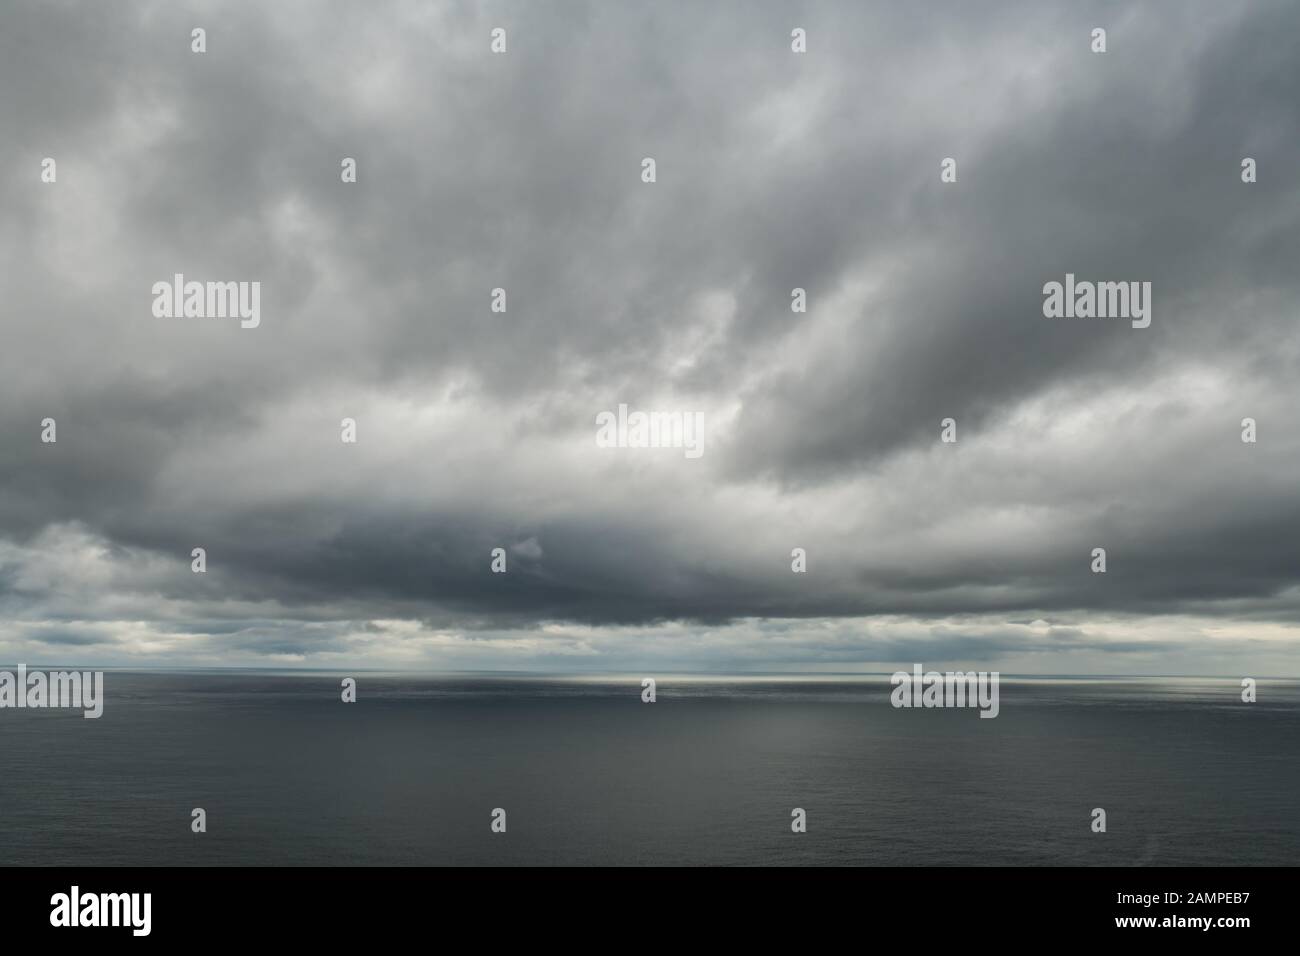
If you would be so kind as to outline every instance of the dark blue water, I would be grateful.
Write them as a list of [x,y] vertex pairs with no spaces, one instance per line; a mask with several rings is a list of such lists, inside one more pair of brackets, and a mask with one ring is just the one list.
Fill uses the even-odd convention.
[[[887,678],[706,680],[660,677],[656,704],[641,703],[639,679],[359,676],[359,701],[341,703],[338,675],[108,673],[104,717],[87,721],[74,711],[0,710],[0,864],[326,864],[994,864],[1295,864],[1300,862],[1300,683],[1262,681],[1257,704],[1242,704],[1236,680],[1002,681],[1000,717],[980,720],[975,710],[896,710],[889,705]],[[1093,807],[1107,810],[1108,833],[1089,831]],[[793,807],[807,810],[808,833],[790,832]],[[193,807],[207,809],[208,832],[190,832]],[[491,833],[491,811],[507,811],[507,833]]]

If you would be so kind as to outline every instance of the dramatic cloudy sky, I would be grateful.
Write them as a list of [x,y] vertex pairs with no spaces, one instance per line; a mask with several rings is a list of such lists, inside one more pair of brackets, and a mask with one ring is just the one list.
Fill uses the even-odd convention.
[[[91,3],[14,2],[0,16],[0,658],[12,662],[606,670],[846,670],[971,663],[1030,673],[1300,675],[1300,5],[1290,2],[939,2]],[[1153,323],[1043,318],[1041,287],[1065,276],[1153,283]],[[194,279],[261,281],[261,328],[226,319],[155,319],[150,286],[179,272]],[[595,416],[619,404],[705,414],[705,453],[596,447]],[[340,182],[342,157],[357,158],[359,183]],[[488,569],[494,546],[510,552],[506,575]],[[958,183],[940,183],[940,160],[957,158]],[[958,443],[939,443],[942,418],[957,419]],[[1090,573],[1092,548],[1108,549],[1108,573]],[[191,548],[207,548],[208,573],[190,572]],[[495,26],[508,30],[508,53],[488,52]],[[808,314],[791,314],[794,286],[808,289]],[[358,420],[358,443],[340,442],[342,418]],[[1108,29],[1108,53],[1089,51],[1095,26]],[[808,53],[790,52],[792,28],[807,29]],[[189,51],[194,26],[207,29],[207,54]],[[1258,160],[1258,183],[1241,183],[1244,156]],[[791,573],[793,547],[807,549],[808,573]],[[39,441],[44,417],[57,419],[57,444]],[[508,313],[488,308],[496,286],[508,289]],[[43,157],[57,160],[57,183],[39,181]],[[640,182],[645,156],[657,159],[658,182]],[[1240,441],[1246,416],[1258,420],[1258,443]]]

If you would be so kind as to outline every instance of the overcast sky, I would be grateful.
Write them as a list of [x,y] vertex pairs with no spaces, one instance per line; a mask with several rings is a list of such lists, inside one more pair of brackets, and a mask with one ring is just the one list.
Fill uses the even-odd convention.
[[[522,3],[5,3],[0,30],[0,660],[48,663],[585,670],[873,670],[966,663],[1025,673],[1300,675],[1300,6],[1290,2],[738,3],[530,2]],[[1066,277],[1152,283],[1152,323],[1043,317],[1043,286]],[[154,317],[152,285],[173,277],[261,282],[261,320]],[[618,407],[704,414],[704,451],[596,447],[595,416]],[[489,52],[492,28],[507,29],[507,53]],[[807,289],[807,314],[791,312],[791,288]],[[357,159],[358,182],[341,182],[342,158]],[[192,28],[207,29],[207,53],[191,52]],[[191,572],[192,548],[207,549],[207,573]],[[1257,160],[1258,183],[1242,183],[1242,158]],[[494,547],[507,549],[507,573],[489,570]],[[1093,27],[1107,29],[1107,53],[1091,52]],[[793,28],[807,30],[807,54],[790,51]],[[957,159],[957,182],[939,181],[944,157]],[[945,417],[957,420],[957,443],[939,441]],[[357,443],[340,441],[344,417],[357,420]],[[1244,417],[1258,421],[1257,443],[1240,440]],[[1090,571],[1095,547],[1107,549],[1107,573]],[[807,550],[807,573],[791,572],[794,547]],[[45,417],[57,420],[57,443],[40,441]],[[41,182],[43,158],[57,160],[57,182]],[[507,312],[489,309],[495,287],[507,289]],[[642,183],[642,158],[655,158],[657,182]]]

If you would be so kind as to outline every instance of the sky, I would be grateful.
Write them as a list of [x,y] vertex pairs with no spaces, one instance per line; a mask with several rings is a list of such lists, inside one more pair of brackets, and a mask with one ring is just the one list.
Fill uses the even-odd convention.
[[[967,2],[73,3],[16,1],[0,12],[0,661],[130,666],[255,666],[451,670],[795,672],[976,665],[1009,673],[1300,676],[1300,55],[1300,6],[1287,2]],[[1066,278],[1151,283],[1151,320],[1045,318],[1043,285]],[[260,321],[154,315],[154,284],[186,280],[260,282]],[[596,416],[619,407],[702,416],[703,449],[599,447]],[[792,312],[792,289],[806,290],[807,312]],[[1257,182],[1242,182],[1243,158],[1256,160]]]

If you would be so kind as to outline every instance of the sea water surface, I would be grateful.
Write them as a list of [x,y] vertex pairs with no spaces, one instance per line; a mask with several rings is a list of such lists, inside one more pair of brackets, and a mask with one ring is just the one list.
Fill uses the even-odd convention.
[[[655,704],[642,703],[640,677],[411,676],[357,673],[358,700],[342,703],[339,673],[106,672],[104,716],[88,721],[77,711],[0,709],[0,865],[665,865],[1201,865],[1300,864],[1300,681],[1260,681],[1256,704],[1242,703],[1238,679],[1002,679],[998,718],[980,719],[975,709],[894,709],[887,676],[700,678],[659,676]],[[807,833],[791,832],[792,809],[806,810]],[[191,810],[206,810],[207,832],[191,832]],[[1107,813],[1107,833],[1091,832],[1092,810]],[[490,830],[495,808],[506,810],[506,833]]]

